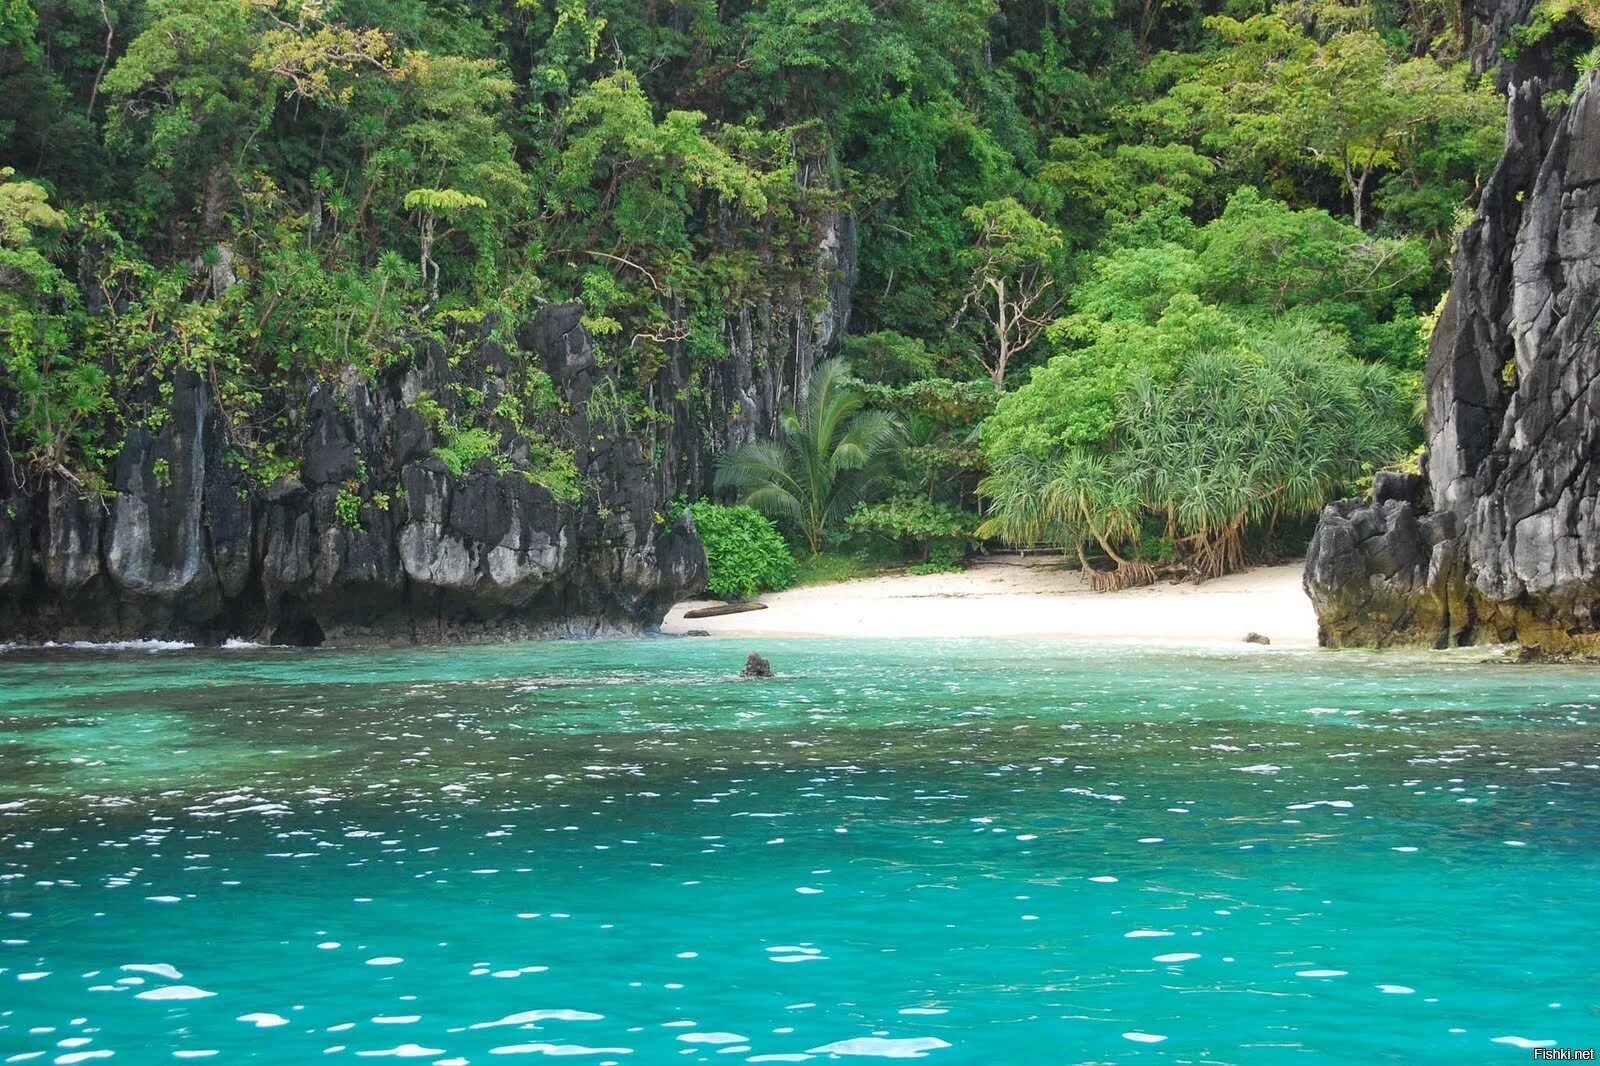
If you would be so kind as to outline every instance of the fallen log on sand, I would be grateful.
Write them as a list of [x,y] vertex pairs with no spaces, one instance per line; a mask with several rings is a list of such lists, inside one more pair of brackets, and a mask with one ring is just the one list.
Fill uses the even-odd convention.
[[756,601],[730,603],[687,611],[682,617],[686,619],[694,619],[714,617],[767,609],[767,604]]

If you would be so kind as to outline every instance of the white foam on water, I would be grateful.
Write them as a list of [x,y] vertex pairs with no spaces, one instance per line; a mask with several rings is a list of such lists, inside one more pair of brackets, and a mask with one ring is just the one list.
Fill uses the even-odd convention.
[[1405,995],[1414,994],[1415,990],[1407,986],[1395,984],[1379,984],[1377,989],[1386,994],[1392,994]]
[[1167,964],[1187,962],[1202,957],[1197,953],[1180,952],[1165,954],[1154,957],[1153,961]]
[[1347,976],[1347,971],[1335,969],[1307,969],[1309,970],[1297,971],[1296,976],[1306,978],[1329,978]]
[[1137,929],[1124,934],[1124,938],[1138,938],[1169,937],[1175,935],[1173,932],[1161,930]]
[[1146,1043],[1151,1044],[1163,1042],[1168,1039],[1165,1035],[1146,1033],[1138,1031],[1130,1031],[1121,1034],[1124,1039],[1138,1043]]
[[553,1056],[575,1056],[592,1055],[631,1054],[634,1049],[614,1047],[588,1047],[581,1045],[538,1043],[508,1045],[490,1049],[491,1055],[534,1054],[541,1054]]
[[528,1025],[550,1020],[582,1022],[603,1020],[604,1015],[567,1009],[535,1009],[511,1014],[495,1021],[475,1023],[468,1027],[473,1030],[478,1030],[499,1027]]
[[1540,1040],[1530,1039],[1518,1036],[1499,1036],[1491,1039],[1491,1042],[1510,1045],[1522,1049],[1534,1049],[1554,1047],[1558,1043],[1554,1040]]
[[146,897],[148,901],[165,904],[169,904],[181,902],[181,897],[170,895],[161,895]]
[[243,650],[260,649],[267,646],[240,638],[228,638],[219,646],[225,650]]
[[155,964],[123,964],[120,969],[133,973],[146,973],[176,981],[182,980],[183,974],[173,966],[163,963]]
[[693,1032],[678,1035],[676,1039],[682,1042],[694,1044],[724,1045],[745,1043],[749,1038],[741,1035],[725,1032]]
[[1101,875],[1089,877],[1088,880],[1094,883],[1101,883],[1105,884],[1114,883],[1118,883],[1119,879],[1111,875]]
[[798,894],[808,895],[821,894],[822,890],[812,887],[808,887],[802,886],[795,889]]
[[1231,768],[1237,772],[1270,775],[1280,773],[1283,768],[1277,765],[1269,763],[1263,763],[1249,766]]
[[366,960],[366,964],[372,966],[389,966],[401,964],[404,960],[400,957],[386,956],[380,956]]
[[414,1043],[406,1043],[390,1049],[385,1049],[362,1051],[356,1053],[358,1057],[392,1057],[407,1058],[428,1057],[443,1054],[443,1049],[427,1048]]
[[949,1012],[946,1008],[911,1007],[900,1009],[898,1013],[902,1015],[921,1016],[931,1016],[942,1015]]
[[208,1058],[216,1056],[220,1053],[218,1050],[210,1049],[193,1049],[189,1050],[178,1050],[173,1052],[175,1058],[187,1060]]
[[46,642],[41,647],[53,649],[67,648],[77,650],[116,651],[170,651],[195,649],[195,645],[190,642],[153,639],[128,640],[104,642],[76,641],[62,643]]
[[931,1037],[901,1038],[861,1037],[835,1042],[810,1049],[810,1053],[888,1058],[925,1058],[926,1052],[952,1046],[940,1039]]
[[396,1025],[413,1024],[421,1020],[421,1015],[404,1015],[402,1016],[375,1016],[370,1020],[375,1024],[392,1024]]
[[814,1056],[802,1053],[777,1053],[752,1056],[745,1061],[752,1063],[773,1062],[801,1062],[810,1061]]
[[252,1024],[258,1028],[270,1028],[288,1024],[288,1020],[278,1014],[267,1012],[252,1012],[240,1016],[235,1020]]
[[95,1060],[107,1059],[113,1057],[114,1052],[106,1049],[70,1053],[58,1056],[52,1061],[59,1066],[73,1066],[73,1064]]
[[135,995],[135,999],[162,1001],[176,1001],[193,1000],[214,997],[216,993],[188,985],[174,985],[154,988],[139,992]]

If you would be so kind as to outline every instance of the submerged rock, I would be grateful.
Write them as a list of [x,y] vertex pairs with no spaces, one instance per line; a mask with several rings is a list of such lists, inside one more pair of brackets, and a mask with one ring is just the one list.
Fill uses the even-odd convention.
[[748,656],[739,676],[745,678],[770,678],[774,676],[773,670],[769,661],[757,653],[752,652]]
[[1244,636],[1243,642],[1261,645],[1270,645],[1272,641],[1268,637],[1257,632],[1251,631]]

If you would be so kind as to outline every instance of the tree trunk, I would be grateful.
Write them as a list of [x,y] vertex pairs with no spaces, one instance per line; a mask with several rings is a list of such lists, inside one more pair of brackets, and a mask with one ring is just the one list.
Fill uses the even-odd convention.
[[419,267],[423,282],[428,285],[429,297],[429,307],[438,300],[438,266],[432,262],[431,254],[434,238],[435,221],[432,212],[425,210],[421,218],[419,241]]
[[218,164],[208,173],[203,190],[202,219],[202,235],[208,243],[214,243],[220,235],[223,218],[227,205],[226,185],[228,180],[228,173],[224,164]]
[[1363,171],[1358,177],[1353,169],[1347,167],[1346,172],[1347,186],[1352,197],[1352,209],[1354,226],[1358,229],[1364,229],[1364,194],[1369,172]]
[[1002,277],[995,283],[998,302],[997,314],[998,352],[995,364],[990,373],[996,393],[1003,391],[1003,385],[1009,357],[1009,334],[1012,323],[1007,321],[1007,311],[1005,282]]

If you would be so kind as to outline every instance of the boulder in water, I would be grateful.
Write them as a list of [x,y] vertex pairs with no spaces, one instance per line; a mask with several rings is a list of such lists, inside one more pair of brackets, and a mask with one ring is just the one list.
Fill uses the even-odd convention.
[[740,672],[740,678],[770,678],[774,676],[770,662],[759,654],[752,652],[747,658],[746,662]]

